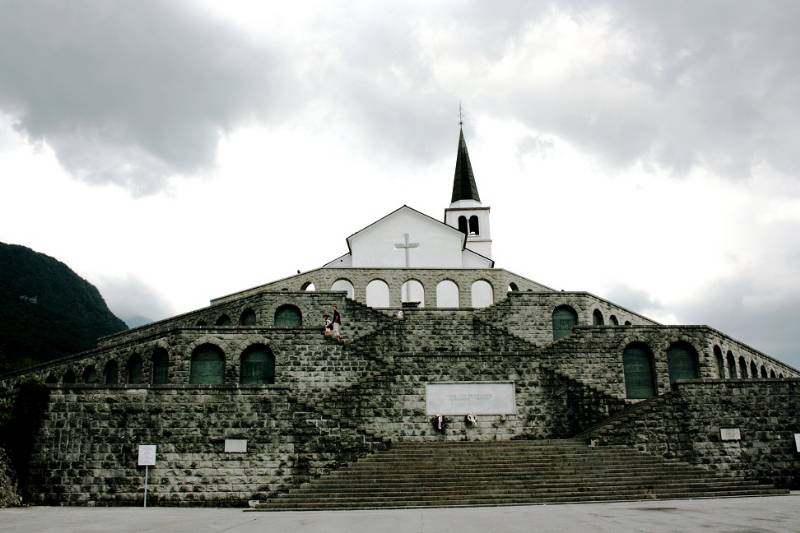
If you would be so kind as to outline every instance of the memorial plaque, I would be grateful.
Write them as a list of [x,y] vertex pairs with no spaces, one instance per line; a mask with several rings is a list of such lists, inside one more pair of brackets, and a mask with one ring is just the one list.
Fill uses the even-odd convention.
[[514,383],[508,382],[462,382],[458,383],[426,384],[426,415],[464,415],[468,414],[481,415],[495,415],[516,414],[516,407]]
[[720,428],[720,437],[722,441],[737,441],[741,440],[741,434],[739,428]]
[[243,439],[225,439],[225,453],[247,453],[247,440]]
[[139,445],[138,450],[138,466],[155,466],[156,462],[156,445]]

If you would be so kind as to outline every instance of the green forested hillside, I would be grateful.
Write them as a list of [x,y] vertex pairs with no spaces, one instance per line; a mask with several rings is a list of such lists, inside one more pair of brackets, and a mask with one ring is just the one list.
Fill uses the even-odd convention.
[[80,277],[62,262],[23,246],[0,243],[0,374],[9,371],[94,347],[97,337],[127,329],[126,324],[112,314],[96,287]]

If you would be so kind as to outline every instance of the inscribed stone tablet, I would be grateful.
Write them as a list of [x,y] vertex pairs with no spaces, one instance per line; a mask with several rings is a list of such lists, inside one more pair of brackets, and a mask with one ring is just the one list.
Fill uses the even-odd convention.
[[741,440],[740,428],[720,428],[720,437],[722,441],[737,441]]
[[243,439],[225,439],[225,453],[246,453],[247,449],[247,440]]
[[138,450],[138,466],[154,466],[156,463],[156,445],[139,445]]
[[452,383],[426,384],[426,415],[464,415],[468,414],[483,415],[493,415],[516,414],[516,408],[514,384],[509,382],[487,383]]

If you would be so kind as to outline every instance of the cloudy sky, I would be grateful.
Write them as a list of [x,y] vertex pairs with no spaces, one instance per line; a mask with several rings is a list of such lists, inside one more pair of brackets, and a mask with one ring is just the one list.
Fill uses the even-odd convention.
[[0,0],[0,241],[22,244],[58,258],[98,286],[117,315],[157,318],[207,305],[208,299],[316,267],[346,251],[345,237],[404,203],[439,218],[449,201],[458,135],[458,102],[464,102],[466,138],[482,200],[491,207],[496,264],[557,289],[590,291],[667,323],[707,324],[800,366],[800,62],[799,1],[707,1],[419,2],[244,2],[123,2]]

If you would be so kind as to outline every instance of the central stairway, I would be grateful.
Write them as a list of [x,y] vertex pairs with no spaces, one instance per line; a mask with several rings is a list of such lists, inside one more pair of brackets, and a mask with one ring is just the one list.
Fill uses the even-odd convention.
[[721,474],[688,464],[647,455],[623,446],[588,447],[583,441],[571,440],[427,443],[397,443],[389,450],[366,457],[348,467],[313,481],[255,508],[265,511],[358,509],[424,507],[513,505],[621,500],[780,495],[788,492],[752,481]]

